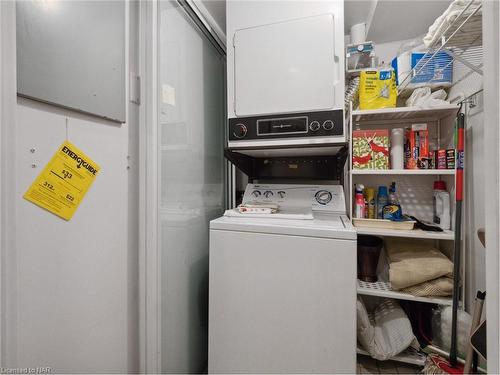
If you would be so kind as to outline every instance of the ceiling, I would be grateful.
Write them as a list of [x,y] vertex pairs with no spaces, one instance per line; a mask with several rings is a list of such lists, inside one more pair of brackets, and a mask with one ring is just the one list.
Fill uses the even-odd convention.
[[[367,39],[378,43],[382,43],[410,39],[421,35],[427,32],[428,28],[434,21],[450,4],[451,0],[345,0],[345,7],[344,14],[345,34],[349,34],[352,25],[363,22],[368,24],[368,32]],[[217,23],[225,33],[226,29],[226,0],[200,0]]]
[[360,23],[366,23],[369,17],[371,8],[376,5],[377,1],[375,0],[346,0],[344,4],[344,31],[346,35],[350,33],[350,28],[354,25]]
[[421,0],[417,1],[411,0],[345,0],[345,33],[349,34],[351,26],[358,23],[364,22],[368,24],[367,40],[370,40],[376,43],[382,43],[413,38],[426,33],[429,27],[444,11],[450,4],[451,0]]

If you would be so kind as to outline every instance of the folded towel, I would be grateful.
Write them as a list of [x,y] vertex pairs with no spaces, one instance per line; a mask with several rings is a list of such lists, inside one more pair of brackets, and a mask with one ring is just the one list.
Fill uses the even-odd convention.
[[[454,0],[447,9],[441,16],[437,18],[435,22],[429,27],[428,32],[423,39],[424,44],[428,47],[433,45],[440,37],[443,33],[456,19],[472,0]],[[473,2],[467,9],[463,14],[463,17],[467,17],[469,15],[481,4],[481,0],[473,0]],[[480,10],[475,14],[480,14],[481,10]]]
[[429,281],[424,282],[420,284],[401,289],[401,291],[419,297],[442,297],[451,296],[453,291],[453,283],[452,278],[447,276],[443,276]]
[[434,247],[432,241],[417,241],[409,239],[389,238],[385,238],[385,248],[389,263],[389,279],[394,290],[399,290],[444,276],[451,276],[453,271],[453,263],[440,251]]

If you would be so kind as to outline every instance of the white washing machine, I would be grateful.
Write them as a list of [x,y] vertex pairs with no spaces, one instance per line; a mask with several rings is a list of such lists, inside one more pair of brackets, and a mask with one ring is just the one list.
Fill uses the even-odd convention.
[[279,212],[271,214],[240,214],[234,210],[227,210],[224,216],[210,222],[209,319],[209,373],[355,373],[356,355],[356,233],[346,215],[345,200],[342,185],[300,185],[248,184],[242,203],[254,202],[279,204]]

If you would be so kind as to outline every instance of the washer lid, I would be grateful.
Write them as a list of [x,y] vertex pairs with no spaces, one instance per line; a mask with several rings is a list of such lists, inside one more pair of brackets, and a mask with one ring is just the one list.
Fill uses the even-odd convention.
[[356,239],[356,233],[349,219],[343,215],[317,215],[315,214],[314,220],[287,219],[265,218],[239,217],[231,217],[223,216],[210,222],[210,230],[217,230],[235,231],[261,233],[290,235],[310,237],[343,239],[352,240]]

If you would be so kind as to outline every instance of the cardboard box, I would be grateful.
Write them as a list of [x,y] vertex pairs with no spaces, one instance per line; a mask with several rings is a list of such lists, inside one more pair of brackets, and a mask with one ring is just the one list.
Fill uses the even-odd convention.
[[389,130],[385,129],[380,130],[361,130],[353,131],[353,169],[385,170],[389,168]]
[[431,158],[429,154],[429,133],[427,128],[427,124],[412,124],[411,128],[406,130],[405,155],[406,156],[405,165],[405,169],[429,169],[432,167]]

